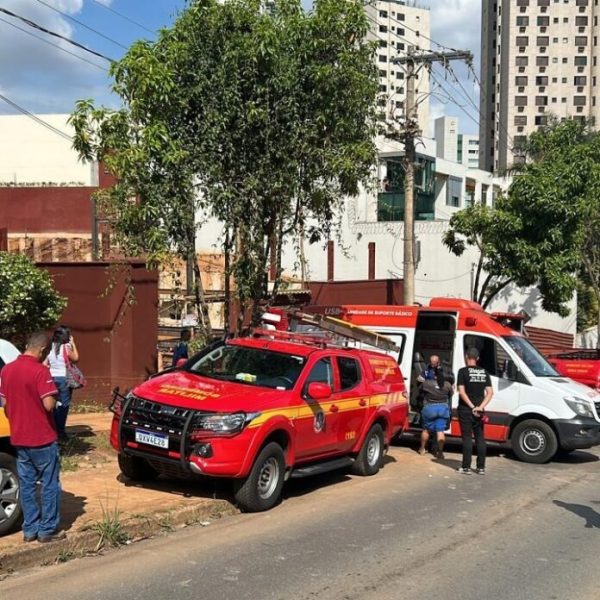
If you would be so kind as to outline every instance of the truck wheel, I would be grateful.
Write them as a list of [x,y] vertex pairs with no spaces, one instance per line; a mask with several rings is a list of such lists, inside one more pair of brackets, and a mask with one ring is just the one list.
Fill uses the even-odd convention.
[[129,479],[140,482],[153,480],[157,478],[158,472],[144,459],[140,457],[124,455],[120,453],[118,456],[118,462],[121,472]]
[[556,453],[558,449],[558,443],[556,434],[550,426],[545,422],[534,419],[528,419],[516,425],[513,431],[511,439],[512,449],[519,460],[530,463],[541,464],[548,462]]
[[264,447],[258,455],[247,478],[234,481],[234,488],[235,500],[242,510],[246,512],[260,512],[272,508],[280,498],[284,482],[285,466],[285,459],[284,452],[281,446],[275,442],[271,442]]
[[0,535],[4,535],[14,531],[20,527],[22,520],[22,513],[19,501],[19,482],[18,478],[15,457],[5,453],[0,453]]
[[353,472],[362,476],[370,476],[376,474],[380,469],[384,454],[384,435],[382,427],[378,424],[374,424],[369,431],[364,441],[360,451],[353,465]]

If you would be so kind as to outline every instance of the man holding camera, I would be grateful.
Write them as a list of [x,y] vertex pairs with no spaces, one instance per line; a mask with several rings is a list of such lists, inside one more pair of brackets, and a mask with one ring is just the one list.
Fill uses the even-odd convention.
[[489,373],[482,367],[478,366],[479,352],[476,348],[469,348],[465,356],[466,366],[459,370],[457,380],[459,396],[458,415],[461,430],[463,454],[461,467],[456,470],[463,474],[471,474],[471,468],[473,445],[473,434],[475,437],[477,457],[476,466],[476,474],[485,475],[486,444],[484,434],[484,416],[485,408],[491,400],[493,395],[493,390]]

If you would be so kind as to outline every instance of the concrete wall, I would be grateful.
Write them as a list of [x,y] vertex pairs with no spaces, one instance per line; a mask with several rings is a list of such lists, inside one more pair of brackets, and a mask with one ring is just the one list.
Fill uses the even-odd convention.
[[[45,182],[61,185],[98,186],[98,174],[96,165],[80,162],[72,148],[72,142],[38,123],[25,115],[0,115],[0,186],[10,184],[39,184]],[[67,124],[68,115],[60,114],[47,114],[38,116],[52,126],[71,137],[74,131]]]
[[[56,289],[68,299],[68,305],[60,321],[72,329],[81,356],[79,364],[88,382],[85,388],[74,393],[74,401],[107,405],[110,400],[111,390],[116,386],[127,389],[142,381],[150,374],[156,371],[158,330],[158,273],[147,270],[142,263],[131,263],[120,271],[112,271],[108,263],[40,263],[52,276]],[[128,280],[133,287],[133,297],[128,296]],[[115,286],[107,293],[112,279]],[[136,300],[132,305],[128,305],[129,298]]]

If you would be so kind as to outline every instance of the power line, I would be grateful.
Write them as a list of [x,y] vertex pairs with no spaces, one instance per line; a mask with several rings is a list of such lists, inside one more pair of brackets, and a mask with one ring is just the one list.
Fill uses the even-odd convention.
[[22,107],[5,96],[0,93],[0,99],[14,108],[18,111],[27,116],[39,124],[68,141],[72,143],[72,137],[42,119],[41,119],[26,109]]
[[98,0],[91,0],[96,4],[101,7],[107,10],[125,20],[135,25],[153,35],[157,33],[156,32],[146,27],[137,21],[117,11],[111,7],[103,3]]
[[77,54],[66,49],[61,46],[31,32],[15,24],[0,17],[0,21],[6,24],[19,30],[28,35],[37,39],[42,42],[52,46],[74,57],[107,73],[107,69]]
[[127,47],[112,38],[93,28],[65,12],[49,4],[44,0],[36,0],[41,4],[70,20],[101,37],[106,40],[122,48],[123,49],[127,50]]
[[71,39],[48,29],[26,18],[12,12],[0,6],[0,12],[17,19],[31,27],[54,37],[61,39],[74,46],[87,52],[110,62],[115,62],[114,60]]
[[452,97],[450,91],[442,85],[438,78],[434,74],[432,70],[430,73],[430,77],[440,86],[442,90],[444,90],[453,103],[465,113],[469,119],[471,119],[479,127],[479,121],[472,116],[470,112],[469,112],[460,104]]

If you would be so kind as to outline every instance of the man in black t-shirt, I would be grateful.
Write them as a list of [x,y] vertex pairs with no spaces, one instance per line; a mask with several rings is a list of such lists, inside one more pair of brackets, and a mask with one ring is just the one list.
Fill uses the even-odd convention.
[[466,353],[465,358],[467,366],[459,370],[457,380],[459,396],[458,415],[461,431],[463,450],[462,466],[457,469],[460,473],[471,474],[471,467],[473,444],[472,436],[475,436],[477,456],[477,464],[476,473],[483,475],[485,470],[486,447],[484,434],[483,415],[486,407],[492,399],[493,391],[490,376],[484,368],[477,365],[479,354],[477,348],[469,348]]

